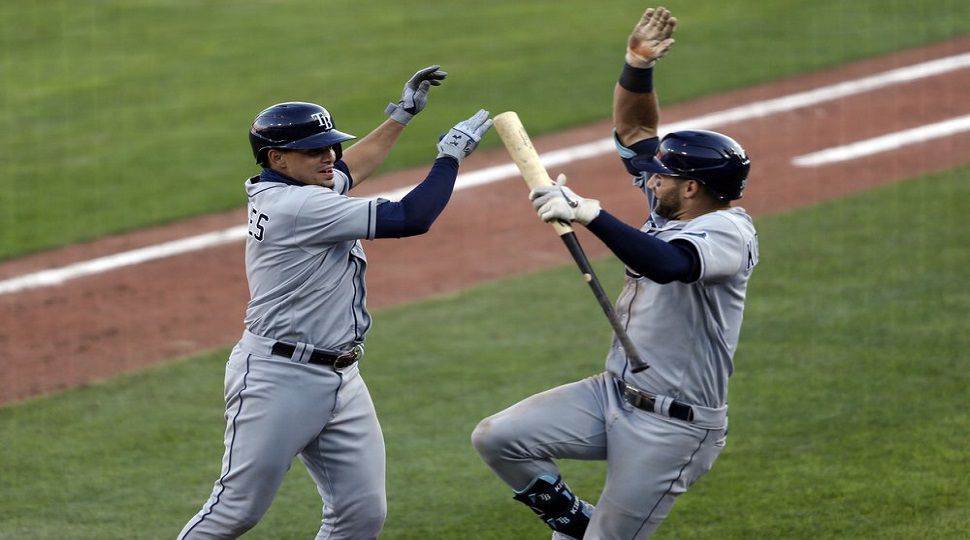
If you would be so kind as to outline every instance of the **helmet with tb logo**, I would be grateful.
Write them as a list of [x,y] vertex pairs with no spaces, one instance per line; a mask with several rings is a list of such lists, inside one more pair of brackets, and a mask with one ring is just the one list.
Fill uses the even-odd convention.
[[693,179],[702,183],[721,201],[740,199],[747,180],[750,162],[743,148],[732,138],[712,131],[698,130],[685,130],[670,133],[662,138],[657,152],[655,156],[637,156],[631,160],[632,166],[640,171]]
[[342,155],[341,143],[357,137],[336,130],[330,114],[323,106],[302,102],[287,102],[274,105],[259,113],[252,124],[249,137],[254,157],[259,164],[265,166],[266,155],[270,149],[307,149],[333,147],[338,160]]

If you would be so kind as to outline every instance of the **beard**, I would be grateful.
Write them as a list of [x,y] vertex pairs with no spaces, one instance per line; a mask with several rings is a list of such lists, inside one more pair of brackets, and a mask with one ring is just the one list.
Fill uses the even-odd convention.
[[675,219],[681,213],[683,204],[681,198],[675,193],[669,193],[664,197],[657,197],[655,211],[658,215],[667,219]]

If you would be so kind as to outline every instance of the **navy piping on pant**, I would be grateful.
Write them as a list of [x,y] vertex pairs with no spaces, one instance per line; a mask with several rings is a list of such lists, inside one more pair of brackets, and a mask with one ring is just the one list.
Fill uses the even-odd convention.
[[358,281],[359,279],[358,274],[360,270],[360,265],[355,256],[351,253],[350,255],[351,261],[354,265],[354,278],[352,282],[354,289],[354,295],[351,308],[354,321],[354,330],[355,336],[354,341],[357,342],[361,340],[360,323],[357,316],[358,292]]
[[[626,315],[627,319],[623,330],[628,330],[630,321],[632,318],[632,307],[636,298],[639,294],[639,280],[635,284],[633,295],[627,305]],[[623,368],[622,375],[624,381],[627,374],[627,371],[630,367],[629,356],[629,352],[624,350],[624,353],[626,361]],[[636,279],[640,278],[644,276],[630,276]],[[631,275],[628,271],[626,275]],[[620,395],[621,399],[624,396]]]
[[684,471],[692,462],[695,456],[700,450],[711,433],[711,431],[707,430],[703,439],[699,443],[696,449],[691,453],[690,457],[680,470],[677,477],[671,481],[666,491],[660,496],[655,504],[638,529],[637,534],[647,524],[650,518],[659,505],[670,492],[675,482],[680,479]]
[[229,474],[232,469],[232,452],[237,431],[236,428],[236,421],[241,412],[243,404],[243,393],[247,388],[247,381],[250,370],[250,355],[246,356],[246,371],[243,377],[243,386],[239,393],[239,404],[236,414],[232,419],[233,433],[229,450],[229,461],[226,472],[219,480],[221,488],[215,500],[209,508],[199,519],[197,523],[187,530],[183,538],[187,537],[193,529],[204,521],[205,517],[211,514],[215,506],[220,502],[221,496],[225,490],[224,480]]

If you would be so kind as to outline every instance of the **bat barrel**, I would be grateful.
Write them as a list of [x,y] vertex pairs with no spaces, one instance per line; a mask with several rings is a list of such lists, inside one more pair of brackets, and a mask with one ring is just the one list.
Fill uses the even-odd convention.
[[[508,111],[496,115],[493,119],[493,126],[520,172],[525,182],[530,189],[552,185],[553,181],[549,176],[520,119],[516,112]],[[569,224],[560,222],[552,222],[552,226],[560,236],[572,232],[572,228]]]

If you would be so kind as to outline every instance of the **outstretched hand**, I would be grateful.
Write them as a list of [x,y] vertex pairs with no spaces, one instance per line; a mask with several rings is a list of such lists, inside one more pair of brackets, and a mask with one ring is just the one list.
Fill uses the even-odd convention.
[[599,201],[594,199],[587,199],[579,196],[569,188],[565,186],[566,178],[565,174],[560,174],[553,185],[539,187],[530,191],[529,197],[539,217],[545,222],[558,221],[570,222],[575,221],[586,225],[598,216],[601,210]]
[[401,100],[396,104],[391,103],[385,111],[392,119],[404,125],[408,124],[412,118],[426,107],[428,93],[431,86],[439,86],[447,76],[447,72],[440,70],[440,65],[432,65],[417,71],[405,84],[402,93]]
[[474,151],[484,135],[491,127],[493,122],[487,110],[482,109],[468,119],[460,122],[450,129],[445,135],[441,137],[437,145],[439,153],[437,157],[449,156],[460,162]]
[[671,15],[670,11],[661,6],[656,8],[648,8],[644,13],[629,37],[625,60],[630,66],[638,68],[649,68],[659,59],[665,56],[675,41],[672,36],[677,24],[677,19]]

